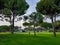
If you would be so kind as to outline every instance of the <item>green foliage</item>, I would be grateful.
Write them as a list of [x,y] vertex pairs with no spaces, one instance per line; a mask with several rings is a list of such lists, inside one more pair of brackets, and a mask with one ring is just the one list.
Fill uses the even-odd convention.
[[23,25],[23,26],[27,26],[38,25],[36,23],[34,24],[33,22],[29,22],[28,24],[28,22],[24,22]]
[[3,13],[6,15],[11,13],[12,11],[14,15],[15,14],[18,15],[19,14],[20,15],[25,14],[26,11],[29,6],[26,2],[25,0],[7,0],[3,1],[5,0],[0,0],[0,10],[3,10]]
[[9,31],[10,31],[10,27],[8,26],[2,25],[4,26],[0,26],[0,32]]
[[4,8],[3,13],[4,14],[8,16],[11,15],[10,9],[6,8]]
[[23,17],[24,19],[25,22],[28,18],[28,16],[25,16]]
[[56,25],[60,25],[60,20],[57,20],[56,23]]
[[33,23],[42,23],[43,21],[43,17],[41,13],[37,12],[33,12],[30,16],[29,14],[30,20],[32,20]]
[[24,22],[23,25],[24,26],[29,26],[29,23],[28,22]]
[[50,28],[52,28],[52,24],[50,23],[44,22],[40,25],[43,27],[47,29]]
[[[27,8],[29,7],[25,0],[5,0],[4,7],[5,8],[9,9],[10,12],[11,10],[14,14],[19,15],[17,14],[21,15],[24,14]],[[7,11],[8,11],[8,10],[7,9]]]
[[60,0],[55,0],[55,4],[59,6],[60,4]]
[[57,20],[56,23],[56,30],[59,30],[60,32],[60,20]]
[[0,10],[4,8],[4,1],[2,0],[0,0]]
[[[60,13],[60,8],[57,4],[56,6],[55,0],[41,0],[37,5],[36,9],[37,9],[38,12],[40,12],[45,15],[54,16],[57,12],[57,14]],[[56,1],[57,1],[58,0],[56,0]],[[60,2],[60,1],[59,0],[59,2]]]

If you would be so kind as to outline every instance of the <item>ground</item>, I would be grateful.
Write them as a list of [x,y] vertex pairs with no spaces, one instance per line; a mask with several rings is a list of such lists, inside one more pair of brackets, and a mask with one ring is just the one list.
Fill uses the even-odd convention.
[[28,33],[18,33],[20,32],[14,34],[6,33],[0,33],[0,45],[60,45],[60,32],[57,32],[57,37],[54,37],[52,32],[40,32],[36,34],[38,35],[34,37],[32,32],[30,36],[29,37]]

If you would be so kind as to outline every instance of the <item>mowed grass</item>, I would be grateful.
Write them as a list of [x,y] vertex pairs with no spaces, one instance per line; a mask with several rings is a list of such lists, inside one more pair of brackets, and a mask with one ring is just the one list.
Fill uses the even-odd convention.
[[30,36],[29,37],[28,33],[18,33],[20,32],[14,34],[6,33],[0,33],[0,45],[60,45],[60,32],[57,32],[57,37],[54,37],[52,32],[48,33],[50,32],[40,32],[36,34],[38,35],[34,37],[33,33],[32,32]]

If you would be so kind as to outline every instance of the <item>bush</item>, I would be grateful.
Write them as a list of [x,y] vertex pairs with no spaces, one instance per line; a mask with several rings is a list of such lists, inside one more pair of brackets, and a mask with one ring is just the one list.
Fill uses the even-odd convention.
[[2,25],[4,26],[0,26],[0,32],[3,32],[10,31],[10,27],[8,26]]

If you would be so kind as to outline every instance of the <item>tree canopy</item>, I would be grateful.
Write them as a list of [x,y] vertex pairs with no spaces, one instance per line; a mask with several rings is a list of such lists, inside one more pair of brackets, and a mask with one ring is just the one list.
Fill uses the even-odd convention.
[[[16,14],[20,14],[21,15],[25,13],[27,8],[29,7],[25,0],[5,0],[4,3],[4,8],[5,12],[3,13],[8,14],[12,13],[9,11],[11,11]],[[7,11],[6,12],[6,10],[7,10]]]
[[[52,16],[50,15],[54,16],[57,12],[57,14],[60,13],[60,7],[57,5],[58,3],[57,4],[58,0],[42,0],[39,2],[38,3],[36,8],[38,12],[40,12],[45,15],[49,15]],[[59,2],[60,4],[60,1]]]

